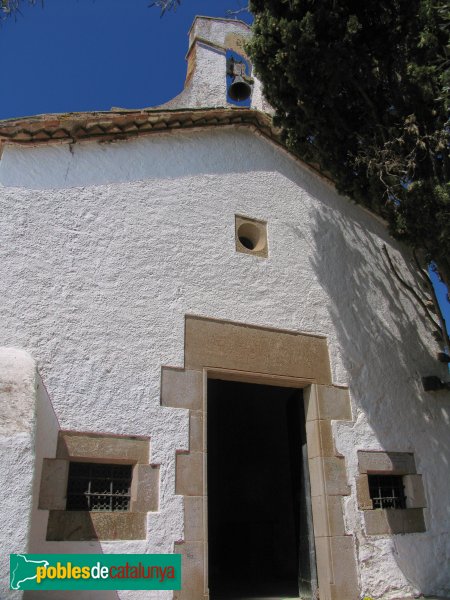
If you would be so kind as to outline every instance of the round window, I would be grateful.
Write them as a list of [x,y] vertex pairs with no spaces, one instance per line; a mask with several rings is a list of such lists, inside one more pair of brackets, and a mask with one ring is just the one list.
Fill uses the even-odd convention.
[[265,242],[264,235],[262,235],[260,228],[253,223],[247,222],[240,225],[237,232],[239,241],[242,246],[247,249],[251,251],[258,251],[264,249]]

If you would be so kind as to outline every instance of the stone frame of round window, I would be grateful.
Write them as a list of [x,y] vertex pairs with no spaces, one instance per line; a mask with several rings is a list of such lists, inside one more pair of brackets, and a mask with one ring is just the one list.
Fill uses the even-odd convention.
[[268,258],[268,249],[267,222],[239,215],[235,215],[235,235],[236,251],[242,253],[249,254],[264,258]]

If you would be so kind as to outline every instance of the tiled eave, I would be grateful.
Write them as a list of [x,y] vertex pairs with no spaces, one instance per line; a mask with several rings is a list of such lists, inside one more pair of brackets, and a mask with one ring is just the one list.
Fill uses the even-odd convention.
[[83,141],[112,142],[155,133],[215,127],[247,127],[274,143],[281,149],[329,184],[334,185],[328,174],[321,172],[317,165],[308,164],[289,151],[282,142],[280,129],[274,127],[271,116],[255,109],[226,107],[222,108],[178,109],[166,110],[151,109],[133,110],[112,109],[111,111],[78,113],[48,114],[0,121],[0,159],[3,145],[37,146],[63,143],[72,144]]
[[238,125],[255,127],[263,134],[276,142],[280,141],[279,131],[273,127],[271,117],[254,109],[215,108],[206,109],[114,111],[81,113],[52,114],[0,121],[0,144],[37,145],[57,143],[72,143],[91,140],[108,141],[124,139],[169,130]]

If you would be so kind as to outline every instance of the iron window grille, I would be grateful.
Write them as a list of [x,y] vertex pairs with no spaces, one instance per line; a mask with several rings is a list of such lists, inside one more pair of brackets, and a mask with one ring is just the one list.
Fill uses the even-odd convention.
[[130,493],[132,474],[132,465],[104,464],[71,462],[69,468],[66,510],[79,511],[128,511],[130,507]]
[[401,476],[389,475],[368,475],[370,497],[371,497],[374,509],[379,508],[387,508],[406,509],[406,498],[404,491],[403,481]]

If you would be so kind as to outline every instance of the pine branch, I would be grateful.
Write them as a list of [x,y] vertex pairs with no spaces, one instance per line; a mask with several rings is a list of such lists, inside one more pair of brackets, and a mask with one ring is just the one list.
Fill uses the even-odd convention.
[[383,250],[387,258],[390,267],[395,277],[401,284],[405,289],[407,289],[424,310],[427,317],[436,329],[440,329],[440,326],[434,319],[431,315],[428,308],[425,303],[420,297],[417,293],[399,274],[394,265],[387,249],[386,245],[383,245]]
[[230,9],[226,11],[226,14],[230,16],[235,16],[242,13],[246,12],[250,12],[249,5],[248,3],[245,7],[242,7],[238,9],[232,10]]
[[[16,16],[17,14],[21,14],[20,8],[23,3],[22,0],[0,0],[0,20],[7,18],[11,16]],[[27,3],[31,5],[35,5],[38,0],[26,0],[26,4]],[[44,0],[40,0],[41,5],[44,6]]]
[[167,11],[173,10],[174,12],[180,6],[181,2],[181,0],[156,0],[150,4],[149,7],[156,7],[160,8],[161,12],[160,16],[162,17],[165,13]]

